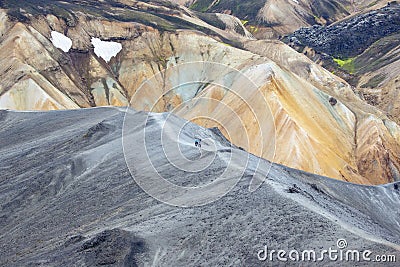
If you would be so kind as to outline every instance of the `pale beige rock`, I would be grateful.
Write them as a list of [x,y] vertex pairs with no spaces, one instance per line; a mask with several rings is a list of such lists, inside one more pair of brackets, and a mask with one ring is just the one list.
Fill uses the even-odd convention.
[[[0,70],[2,81],[0,89],[0,98],[7,97],[3,95],[11,88],[16,91],[12,95],[18,95],[25,90],[26,83],[19,83],[19,81],[26,79],[32,80],[34,87],[43,89],[46,92],[41,95],[49,99],[40,105],[40,109],[46,109],[45,103],[50,103],[49,109],[54,109],[54,101],[56,101],[63,107],[71,108],[76,107],[78,102],[81,107],[88,106],[85,102],[85,96],[70,80],[68,76],[63,70],[57,60],[60,60],[59,53],[52,45],[50,41],[45,38],[33,29],[27,29],[25,25],[17,23],[9,31],[6,38],[0,43]],[[25,110],[35,107],[31,101],[21,101],[19,100],[13,103],[15,109]],[[31,96],[27,95],[26,98],[31,98],[36,99],[35,92],[37,91],[32,89],[27,91],[33,93]],[[46,75],[48,71],[54,78],[50,81]],[[24,103],[31,103],[25,107]],[[4,101],[11,104],[10,100]],[[45,41],[43,44],[39,41]]]
[[67,100],[63,94],[56,90],[53,92],[56,94],[55,99],[51,96],[38,85],[34,80],[30,79],[26,79],[16,84],[9,90],[1,96],[0,101],[0,106],[3,108],[15,110],[20,110],[22,106],[24,110],[49,110],[72,109],[76,109],[80,107],[71,100],[67,101]]
[[6,34],[8,30],[12,27],[12,24],[8,19],[7,15],[6,10],[0,9],[0,34],[1,38],[4,34]]

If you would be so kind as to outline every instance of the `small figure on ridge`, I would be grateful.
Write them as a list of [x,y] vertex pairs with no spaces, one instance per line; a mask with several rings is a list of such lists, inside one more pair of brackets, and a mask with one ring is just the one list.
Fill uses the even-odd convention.
[[201,148],[201,139],[197,138],[195,138],[195,146]]

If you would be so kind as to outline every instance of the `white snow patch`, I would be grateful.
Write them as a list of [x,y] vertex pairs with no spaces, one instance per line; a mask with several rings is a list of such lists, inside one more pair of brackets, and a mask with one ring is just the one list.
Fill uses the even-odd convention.
[[299,4],[299,1],[297,0],[292,0],[294,3]]
[[122,50],[122,46],[120,43],[103,41],[97,38],[92,38],[91,41],[95,48],[94,49],[95,54],[99,57],[101,57],[108,62],[111,58],[115,56]]
[[51,34],[51,40],[53,44],[56,48],[60,48],[62,50],[67,53],[71,48],[72,46],[72,40],[63,34],[55,31],[52,31]]

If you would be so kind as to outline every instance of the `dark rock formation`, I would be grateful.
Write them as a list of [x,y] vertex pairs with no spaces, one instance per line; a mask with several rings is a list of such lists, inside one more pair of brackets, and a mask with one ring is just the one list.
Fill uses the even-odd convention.
[[134,267],[138,265],[136,258],[136,254],[140,254],[146,252],[146,245],[144,241],[136,237],[130,232],[118,229],[114,229],[112,230],[106,230],[96,235],[96,236],[82,244],[79,250],[84,256],[87,266],[111,265],[116,266]]
[[335,106],[337,103],[338,102],[337,99],[333,98],[335,97],[330,97],[329,99],[329,103],[333,106]]
[[391,35],[400,31],[400,4],[394,3],[381,9],[372,11],[361,15],[355,16],[335,24],[325,27],[318,25],[308,28],[302,28],[285,38],[286,42],[291,42],[297,45],[301,45],[310,47],[320,52],[326,53],[335,57],[345,58],[353,57],[362,53],[367,48],[376,41],[384,37]]

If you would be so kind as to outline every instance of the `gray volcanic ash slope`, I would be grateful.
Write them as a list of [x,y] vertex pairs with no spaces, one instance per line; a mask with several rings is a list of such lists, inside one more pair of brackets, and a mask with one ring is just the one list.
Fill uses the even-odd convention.
[[[166,114],[150,114],[114,108],[96,108],[85,110],[26,113],[1,111],[0,150],[0,266],[135,266],[139,265],[166,266],[233,265],[238,266],[279,265],[279,262],[259,262],[256,253],[266,245],[272,249],[299,250],[336,248],[337,239],[346,238],[349,249],[371,250],[374,254],[394,254],[399,258],[400,240],[400,217],[399,213],[400,193],[395,184],[380,186],[360,186],[313,175],[274,164],[269,172],[270,163],[259,159],[229,144],[217,132],[186,123],[181,132],[178,128],[185,123],[182,119]],[[131,176],[124,158],[121,136],[126,111],[135,127],[129,128],[123,136],[139,147],[130,147],[133,153],[128,156],[128,164],[136,178],[151,179],[152,174],[145,155],[139,153],[143,144],[143,124],[146,130],[145,144],[155,169],[165,178],[178,185],[191,186],[210,184],[228,169],[229,177],[219,182],[229,184],[240,179],[233,189],[220,199],[199,207],[181,208],[168,205],[158,201],[144,192]],[[268,174],[267,180],[254,192],[248,190],[258,162],[259,166],[255,178],[261,178]],[[203,150],[199,150],[190,143],[194,132],[204,139]],[[186,158],[185,169],[192,170],[208,161],[207,167],[195,172],[182,170],[178,165],[182,155]],[[153,186],[162,198],[168,194],[156,182]],[[180,147],[174,154],[168,147]],[[340,265],[354,266],[353,262],[344,262]],[[170,133],[179,133],[179,138],[174,139]],[[182,201],[190,201],[183,196],[176,196]],[[243,164],[248,161],[246,171],[242,171]],[[359,264],[376,266],[376,262]],[[165,137],[161,133],[161,129],[167,129]],[[338,264],[326,260],[325,265]],[[174,195],[168,195],[170,200],[174,201]]]

